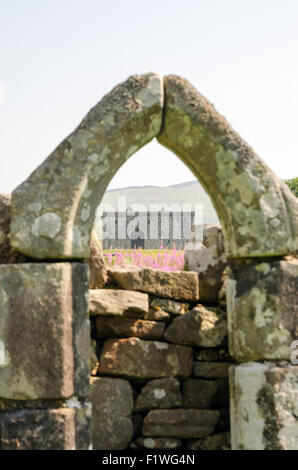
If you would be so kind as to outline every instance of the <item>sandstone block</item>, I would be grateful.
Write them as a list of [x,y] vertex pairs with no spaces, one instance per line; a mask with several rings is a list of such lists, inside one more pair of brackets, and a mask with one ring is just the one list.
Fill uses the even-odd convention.
[[203,437],[212,433],[219,418],[219,412],[211,410],[179,409],[173,410],[153,410],[148,413],[144,420],[143,433],[144,436],[152,436],[173,437],[182,438]]
[[298,367],[285,362],[279,364],[269,363],[257,363],[251,362],[231,367],[230,372],[230,378],[232,450],[297,450],[298,434]]
[[149,295],[139,292],[109,289],[90,289],[90,315],[122,316],[123,315],[140,317],[149,310]]
[[9,413],[4,413],[0,415],[0,450],[89,450],[91,442],[90,427],[91,408],[89,403],[88,407],[83,405],[79,409],[71,408],[44,409],[34,410],[27,410],[25,409]]
[[118,318],[99,316],[96,319],[96,333],[98,338],[131,337],[137,337],[145,339],[160,340],[162,337],[165,326],[165,324],[161,322],[148,321],[137,319],[125,318]]
[[185,346],[178,346],[159,341],[145,341],[138,338],[127,338],[129,339],[108,340],[104,343],[99,362],[99,370],[101,374],[124,376],[133,379],[148,379],[177,376],[185,379],[191,375],[193,356],[192,348]]
[[174,378],[165,378],[163,379],[156,379],[149,382],[144,386],[141,392],[137,398],[135,404],[135,411],[141,411],[159,408],[165,409],[166,408],[173,408],[182,406],[182,398],[180,390],[180,385],[178,380]]
[[262,359],[281,360],[289,360],[292,352],[291,345],[298,336],[298,304],[297,300],[298,284],[298,258],[288,258],[283,260],[263,262],[239,262],[233,267],[228,280],[227,295],[229,326],[229,349],[232,356],[240,362]]
[[219,292],[222,286],[223,280],[223,273],[227,264],[227,260],[225,252],[223,235],[220,225],[203,225],[203,244],[197,249],[192,249],[197,235],[194,227],[191,240],[185,245],[185,265],[189,270],[198,272],[199,276],[199,294],[200,302],[213,305],[217,305],[218,301]]
[[91,394],[90,399],[92,403],[92,416],[91,425],[93,450],[118,450],[125,449],[130,442],[133,436],[132,410],[133,406],[133,394],[132,389],[128,381],[121,379],[111,378],[93,377],[91,380]]
[[216,382],[208,380],[188,379],[183,384],[183,406],[186,408],[191,408],[206,409],[210,408],[211,403],[214,396],[217,391],[218,387]]
[[166,329],[164,336],[165,339],[170,342],[180,344],[188,344],[203,347],[216,347],[222,345],[227,335],[227,326],[225,314],[221,309],[207,309],[201,305],[199,305],[187,313],[174,319]]
[[109,268],[108,273],[109,275],[121,289],[141,291],[155,296],[179,300],[194,301],[198,300],[198,273],[179,271],[171,272],[150,268],[141,268],[130,266],[126,267]]
[[0,265],[0,309],[1,313],[0,332],[0,398],[30,400],[40,398],[66,398],[73,395],[85,397],[89,393],[90,357],[90,335],[89,320],[87,316],[88,306],[88,267],[81,263],[27,263],[29,264]]

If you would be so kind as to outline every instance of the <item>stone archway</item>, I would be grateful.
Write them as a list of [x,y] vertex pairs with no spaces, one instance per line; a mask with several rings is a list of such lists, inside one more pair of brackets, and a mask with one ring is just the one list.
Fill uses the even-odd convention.
[[[44,397],[51,378],[53,398],[85,397],[87,393],[87,328],[84,314],[88,292],[86,264],[73,262],[88,257],[91,231],[97,206],[110,180],[123,163],[140,148],[154,138],[177,154],[193,172],[208,192],[218,213],[224,232],[226,252],[230,262],[228,286],[228,312],[230,352],[241,365],[233,367],[231,371],[231,407],[233,448],[293,448],[297,441],[297,426],[293,417],[287,414],[289,409],[295,406],[297,367],[271,362],[291,359],[291,343],[295,338],[296,319],[295,294],[298,264],[296,258],[287,256],[297,252],[298,202],[284,184],[280,182],[257,155],[231,128],[225,119],[187,81],[172,75],[162,79],[156,72],[133,77],[115,88],[90,111],[75,131],[63,141],[39,168],[13,192],[10,239],[15,251],[45,262],[0,266],[0,303],[4,311],[0,332],[7,349],[0,373],[0,396],[7,399],[30,400]],[[16,304],[13,286],[15,281],[31,292],[24,306],[27,321],[25,328],[30,332],[30,309],[37,311],[37,328],[52,315],[49,344],[52,348],[59,329],[59,363],[54,378],[27,376],[21,363],[22,357],[26,357],[27,370],[37,352],[32,344],[19,353],[7,336],[11,328],[10,315]],[[66,411],[35,414],[32,419],[45,421],[51,427],[62,421],[65,428],[83,426],[74,410],[83,410],[79,400],[68,399]],[[45,308],[40,299],[47,295],[47,285],[51,287],[50,301]],[[12,375],[17,383],[15,391],[11,386]],[[272,361],[265,364],[249,361],[265,361]],[[64,334],[69,327],[73,335]],[[55,260],[70,261],[59,264]],[[282,398],[287,392],[287,402]]]
[[95,211],[110,180],[123,163],[140,148],[154,138],[177,154],[199,179],[210,196],[218,213],[225,235],[226,252],[231,258],[286,255],[295,252],[298,246],[297,235],[298,213],[296,200],[286,185],[280,182],[253,150],[236,134],[226,121],[203,96],[198,93],[187,81],[175,76],[168,76],[163,80],[158,74],[151,73],[141,76],[132,76],[125,82],[117,86],[90,111],[75,131],[63,141],[41,166],[36,169],[25,182],[14,191],[12,199],[11,244],[16,250],[34,258],[61,259],[79,259],[88,257],[91,230],[93,226]]

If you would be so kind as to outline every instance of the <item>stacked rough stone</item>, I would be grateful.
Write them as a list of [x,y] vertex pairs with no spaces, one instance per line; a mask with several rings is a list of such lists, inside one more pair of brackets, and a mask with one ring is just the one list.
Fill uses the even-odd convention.
[[228,369],[231,363],[227,350],[227,324],[225,311],[216,305],[206,307],[199,302],[199,275],[194,272],[167,272],[145,268],[125,267],[108,270],[108,281],[103,289],[91,289],[90,294],[90,310],[92,330],[92,355],[91,400],[93,408],[92,421],[93,448],[98,449],[150,448],[161,449],[187,448],[192,449],[229,449],[229,410]]

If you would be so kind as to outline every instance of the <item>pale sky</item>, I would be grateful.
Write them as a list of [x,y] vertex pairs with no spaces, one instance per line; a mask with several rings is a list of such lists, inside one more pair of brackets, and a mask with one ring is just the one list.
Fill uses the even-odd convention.
[[[218,111],[226,117],[234,128],[255,150],[280,178],[290,178],[298,175],[297,139],[298,111],[298,0],[108,0],[0,0],[0,193],[8,193],[21,183],[78,124],[91,107],[116,85],[132,74],[158,70],[163,75],[174,73],[186,78],[215,105]],[[175,156],[154,141],[129,160],[119,171],[109,187],[152,184],[163,185],[175,184],[195,178]]]

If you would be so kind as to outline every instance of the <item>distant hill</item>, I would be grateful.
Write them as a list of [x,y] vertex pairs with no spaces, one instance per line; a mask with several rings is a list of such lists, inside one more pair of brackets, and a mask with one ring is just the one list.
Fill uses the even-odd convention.
[[156,186],[133,186],[106,191],[101,204],[111,204],[117,211],[118,199],[119,196],[126,196],[126,203],[127,207],[132,207],[136,204],[143,204],[148,211],[150,204],[165,204],[168,206],[175,204],[191,204],[193,210],[195,204],[203,204],[204,216],[204,223],[218,223],[218,217],[216,212],[209,197],[198,181],[195,180],[187,182],[164,187]]

